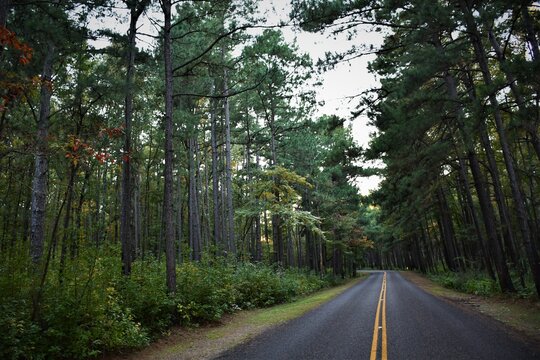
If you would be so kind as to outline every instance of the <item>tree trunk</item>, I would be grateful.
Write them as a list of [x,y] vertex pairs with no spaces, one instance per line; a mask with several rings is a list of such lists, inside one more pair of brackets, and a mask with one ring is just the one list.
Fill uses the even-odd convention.
[[165,136],[165,155],[164,184],[163,217],[165,225],[165,244],[166,266],[166,282],[169,293],[174,293],[176,290],[176,270],[174,245],[175,241],[174,230],[174,215],[172,198],[173,196],[173,98],[173,74],[172,59],[171,36],[171,0],[162,0],[162,8],[164,15],[164,55],[165,89],[165,116],[164,120]]
[[[226,174],[226,189],[227,211],[227,250],[236,256],[236,250],[234,226],[233,192],[232,187],[232,181],[231,138],[229,102],[228,93],[229,93],[228,86],[228,72],[226,67],[224,73],[223,84],[224,106],[225,128],[225,146],[226,168],[225,170]],[[224,52],[223,52],[222,55],[224,59]]]
[[211,137],[212,159],[212,184],[213,206],[213,222],[214,244],[219,254],[223,255],[224,247],[222,243],[221,232],[221,227],[219,193],[219,181],[218,164],[219,166],[217,143],[217,126],[216,121],[217,115],[216,104],[216,100],[212,99],[211,102]]
[[132,211],[131,166],[130,162],[131,158],[131,138],[133,110],[133,79],[135,70],[134,66],[136,50],[136,39],[137,23],[140,13],[137,12],[136,5],[132,5],[130,11],[130,21],[128,37],[127,67],[125,89],[124,123],[125,129],[124,143],[122,160],[121,207],[120,230],[120,237],[122,252],[122,271],[123,275],[130,275],[131,271],[132,255],[132,246],[131,225]]
[[65,262],[67,255],[67,250],[69,237],[73,235],[69,228],[70,226],[71,216],[73,205],[73,187],[78,166],[77,166],[72,163],[70,166],[70,171],[68,183],[66,191],[66,211],[64,217],[63,230],[61,247],[60,260],[60,265],[59,274],[60,280],[61,282],[65,266]]
[[[500,286],[502,291],[507,291],[511,292],[515,291],[502,250],[499,243],[496,231],[495,218],[494,212],[488,195],[475,151],[473,142],[463,120],[463,115],[461,107],[457,105],[455,111],[456,122],[466,148],[470,167],[472,173],[487,236],[487,240],[494,260]],[[445,75],[445,81],[450,99],[457,104],[460,102],[457,94],[457,86],[453,77],[447,72]]]
[[[2,27],[6,27],[7,22],[7,18],[9,11],[10,4],[11,0],[0,0],[0,28]],[[1,48],[0,50],[0,54],[1,54],[2,50]]]
[[47,46],[47,52],[44,61],[41,79],[40,102],[40,109],[37,127],[35,160],[32,190],[32,202],[30,244],[30,253],[32,261],[37,268],[42,259],[45,235],[45,220],[47,189],[48,165],[48,131],[52,90],[52,70],[53,60],[55,53],[55,45],[50,41]]
[[197,142],[196,138],[191,138],[188,140],[189,146],[188,152],[189,154],[189,223],[190,229],[189,233],[190,239],[190,245],[192,253],[191,260],[199,261],[201,257],[200,223],[197,185],[197,177],[196,173],[198,168],[195,158],[195,154],[197,151]]
[[[478,124],[478,128],[480,136],[480,140],[485,152],[488,163],[488,168],[492,178],[495,197],[500,216],[504,240],[512,261],[514,265],[519,265],[515,248],[514,234],[511,225],[510,215],[506,203],[497,163],[494,152],[485,122],[481,120]],[[472,76],[468,70],[467,75],[464,81],[467,88],[469,96],[473,101],[477,101],[476,95],[476,91]],[[482,114],[478,118],[483,119]]]
[[486,248],[485,239],[480,227],[480,222],[477,215],[472,196],[466,170],[466,166],[463,159],[460,156],[459,160],[460,176],[462,178],[463,186],[465,194],[465,198],[468,208],[469,206],[470,215],[472,219],[482,253],[482,255],[486,269],[491,278],[495,279],[495,273],[494,275],[491,259],[488,251]]
[[177,202],[176,200],[177,208],[177,229],[178,247],[177,260],[179,264],[182,263],[182,247],[183,235],[182,231],[183,225],[183,221],[182,210],[183,212],[182,203],[182,178],[179,173],[177,184]]
[[[492,107],[495,123],[501,146],[510,185],[515,203],[518,221],[534,281],[537,293],[540,295],[540,258],[538,254],[530,232],[525,206],[523,202],[523,196],[519,185],[519,181],[515,169],[514,158],[510,148],[500,110],[498,101],[495,94],[491,93],[488,97]],[[466,4],[465,0],[460,0],[460,6],[463,12],[468,34],[473,45],[477,61],[480,67],[485,84],[490,88],[494,87],[485,52],[474,18]]]
[[532,120],[528,119],[527,116],[526,102],[518,88],[516,80],[514,76],[505,65],[506,61],[502,50],[492,30],[491,29],[488,33],[490,41],[500,64],[500,68],[505,75],[509,86],[516,101],[522,120],[524,123],[524,127],[531,137],[531,142],[536,153],[538,159],[540,159],[540,139],[538,134],[537,123],[534,119]]
[[540,53],[539,44],[529,13],[528,7],[529,1],[524,1],[524,3],[521,7],[521,11],[522,19],[526,32],[526,38],[530,45],[531,50],[533,55],[533,59],[536,61],[540,61]]
[[445,251],[447,263],[451,271],[457,271],[461,270],[455,245],[455,237],[454,228],[448,203],[446,199],[446,195],[443,189],[440,186],[437,190],[437,195],[440,212],[440,220],[441,234],[443,241],[443,247]]

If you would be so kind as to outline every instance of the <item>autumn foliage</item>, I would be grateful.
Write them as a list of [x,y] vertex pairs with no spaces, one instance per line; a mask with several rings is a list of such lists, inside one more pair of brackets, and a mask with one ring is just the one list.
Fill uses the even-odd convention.
[[[2,111],[6,108],[8,104],[18,98],[23,94],[26,87],[33,85],[35,79],[27,80],[29,79],[20,79],[14,74],[2,69],[0,72],[0,88],[3,89],[0,96],[0,111]],[[18,63],[22,65],[26,65],[31,61],[33,54],[33,49],[26,43],[17,38],[14,32],[11,31],[5,27],[0,26],[0,45],[2,49],[1,53],[6,49],[13,49],[17,54]]]

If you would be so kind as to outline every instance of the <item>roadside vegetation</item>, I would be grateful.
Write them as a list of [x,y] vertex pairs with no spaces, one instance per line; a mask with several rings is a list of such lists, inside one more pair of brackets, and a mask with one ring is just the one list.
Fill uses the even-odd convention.
[[481,273],[463,273],[442,272],[438,273],[434,273],[427,275],[430,279],[443,286],[448,288],[457,290],[462,292],[476,295],[489,296],[496,294],[500,294],[500,290],[494,280]]
[[[131,277],[122,276],[120,272],[109,270],[121,266],[117,248],[112,248],[108,254],[89,252],[76,261],[70,261],[61,279],[57,276],[49,276],[40,296],[40,314],[33,314],[28,302],[32,297],[32,278],[22,272],[15,278],[6,278],[7,268],[15,264],[1,264],[0,269],[0,292],[2,296],[0,304],[0,326],[3,330],[0,346],[0,358],[23,358],[30,354],[33,359],[63,358],[68,359],[94,357],[104,352],[119,351],[142,347],[163,334],[174,324],[189,326],[219,321],[223,315],[241,310],[270,306],[291,301],[335,283],[332,276],[324,277],[300,269],[284,269],[262,264],[228,262],[222,259],[217,261],[187,262],[177,266],[177,292],[169,295],[164,280],[165,272],[164,263],[152,258],[134,261]],[[38,315],[41,323],[33,321]],[[51,269],[57,275],[57,269]]]
[[110,360],[131,359],[135,360],[158,359],[162,360],[173,359],[177,360],[188,359],[212,359],[217,355],[235,346],[261,334],[272,327],[296,318],[332,299],[356,284],[369,275],[365,274],[359,274],[358,278],[343,280],[337,285],[299,298],[295,301],[265,308],[259,308],[227,314],[218,322],[200,324],[196,327],[176,326],[167,331],[166,335],[142,350],[105,358]]

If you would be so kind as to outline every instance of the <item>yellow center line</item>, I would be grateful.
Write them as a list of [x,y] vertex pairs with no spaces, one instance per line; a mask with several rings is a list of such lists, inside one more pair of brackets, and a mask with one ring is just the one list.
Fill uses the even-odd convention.
[[[379,327],[379,321],[381,317],[382,319],[381,329],[382,331],[381,340],[382,344],[381,349],[381,360],[387,360],[387,345],[386,322],[386,289],[387,275],[385,271],[384,273],[376,313],[373,333],[373,337],[371,351],[370,360],[376,360],[377,358],[378,339]],[[382,317],[381,315],[381,304],[382,306]]]
[[387,360],[387,342],[386,321],[386,312],[387,290],[387,278],[386,273],[385,271],[384,278],[384,290],[382,312],[382,349],[381,360]]

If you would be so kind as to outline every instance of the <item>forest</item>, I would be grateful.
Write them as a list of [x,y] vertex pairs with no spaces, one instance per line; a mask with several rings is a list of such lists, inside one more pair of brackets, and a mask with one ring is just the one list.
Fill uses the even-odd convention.
[[[144,347],[175,325],[186,326],[219,320],[225,313],[282,303],[335,284],[365,268],[418,270],[464,291],[536,298],[540,292],[540,46],[540,5],[534,1],[416,0],[291,0],[286,23],[269,24],[258,9],[262,2],[251,0],[190,1],[186,0],[0,0],[0,357],[8,359],[87,358]],[[321,86],[319,73],[364,56],[373,56],[367,71],[375,75],[380,85],[356,96],[357,108],[347,117],[320,113],[315,90]],[[283,35],[283,27],[347,36],[349,51],[328,51],[324,59],[313,59]],[[375,129],[368,147],[361,147],[355,139],[350,123],[367,118]],[[381,185],[368,196],[359,195],[358,177],[379,175]],[[380,47],[361,42],[360,28],[382,34]],[[124,22],[126,33],[98,24]],[[152,26],[156,33],[147,33],[143,24]]]

